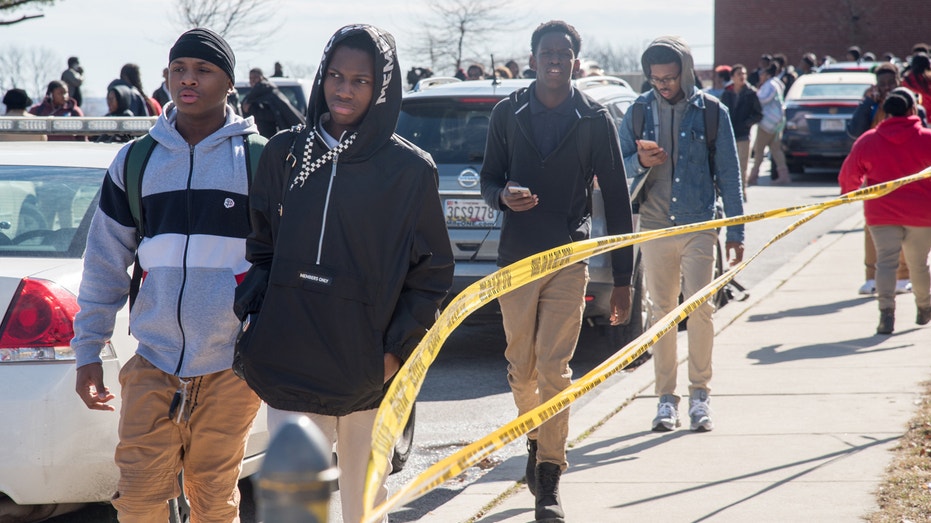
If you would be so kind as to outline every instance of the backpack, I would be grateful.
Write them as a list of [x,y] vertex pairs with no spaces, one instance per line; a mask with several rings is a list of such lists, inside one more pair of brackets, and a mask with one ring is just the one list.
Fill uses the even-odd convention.
[[[719,101],[703,92],[700,92],[705,102],[704,117],[706,146],[708,150],[708,157],[711,176],[715,178],[715,161],[717,132],[719,119],[719,109],[720,105]],[[643,129],[645,121],[645,103],[636,103],[631,107],[632,115],[633,132],[635,139],[641,139],[643,135]]]
[[[143,174],[150,157],[157,143],[149,133],[131,142],[124,161],[124,181],[128,203],[136,228],[136,237],[137,243],[142,241],[145,233],[141,195]],[[248,182],[250,186],[258,165],[259,160],[267,139],[258,134],[243,135],[246,166],[248,175]],[[137,254],[135,258],[129,293],[129,306],[131,310],[140,287],[143,272]]]

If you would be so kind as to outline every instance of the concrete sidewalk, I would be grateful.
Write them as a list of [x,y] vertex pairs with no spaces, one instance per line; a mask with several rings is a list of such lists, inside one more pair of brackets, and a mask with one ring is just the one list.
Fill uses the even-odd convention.
[[[752,289],[749,301],[732,303],[717,313],[712,402],[716,430],[702,434],[688,431],[687,397],[679,404],[685,427],[670,433],[652,433],[649,426],[656,409],[652,363],[647,363],[571,413],[569,467],[561,480],[561,498],[569,522],[781,522],[804,521],[856,522],[876,507],[873,493],[912,414],[924,380],[931,378],[931,328],[914,325],[916,310],[912,294],[898,296],[895,335],[874,335],[879,316],[875,299],[855,294],[862,281],[863,221],[859,214],[803,250],[779,271]],[[508,460],[424,517],[423,521],[533,522],[533,498],[521,481],[526,457],[522,455]],[[687,395],[687,367],[680,364],[678,394]],[[687,355],[685,340],[679,339],[679,357]]]

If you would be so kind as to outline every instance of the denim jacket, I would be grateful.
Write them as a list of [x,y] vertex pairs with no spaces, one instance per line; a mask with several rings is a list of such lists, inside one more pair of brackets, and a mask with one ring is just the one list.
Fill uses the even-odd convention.
[[[678,150],[670,206],[670,218],[677,226],[715,219],[715,205],[718,195],[722,197],[725,215],[730,217],[743,215],[742,196],[742,185],[734,136],[726,106],[720,104],[715,159],[715,174],[711,175],[705,136],[704,109],[705,101],[699,90],[693,89],[688,108],[682,119],[678,140]],[[628,110],[619,129],[619,134],[627,175],[631,184],[631,194],[636,195],[651,170],[640,165],[633,131],[632,110]],[[635,103],[646,104],[642,139],[656,140],[657,127],[654,123],[657,110],[654,90],[641,95]],[[726,242],[744,241],[744,225],[735,225],[727,228]]]

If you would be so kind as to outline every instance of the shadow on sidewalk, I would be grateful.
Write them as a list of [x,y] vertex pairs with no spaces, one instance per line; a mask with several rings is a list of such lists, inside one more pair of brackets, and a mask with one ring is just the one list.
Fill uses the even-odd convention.
[[[637,454],[646,451],[674,440],[692,434],[688,431],[678,430],[673,432],[663,433],[655,433],[651,431],[643,431],[605,440],[592,441],[588,444],[581,446],[576,446],[570,449],[570,472],[583,471],[589,469],[597,468],[621,462],[638,459]],[[652,435],[657,436],[640,443],[619,449],[610,449],[624,442],[646,437]],[[647,426],[651,420],[647,419],[643,423]]]
[[776,350],[782,345],[777,344],[767,346],[751,351],[747,355],[748,359],[758,360],[753,365],[769,365],[802,360],[834,358],[882,352],[910,347],[913,343],[877,348],[872,348],[888,340],[889,336],[874,335],[869,337],[836,342],[807,345],[797,347],[783,351]]
[[783,318],[804,317],[822,316],[839,312],[845,309],[856,307],[875,300],[875,298],[870,296],[866,296],[843,301],[809,306],[771,313],[748,315],[747,322],[755,322],[770,321]]
[[896,440],[901,436],[894,436],[882,439],[876,439],[864,436],[870,440],[865,444],[854,446],[838,451],[748,473],[720,480],[680,489],[630,502],[616,505],[612,508],[621,509],[689,493],[717,487],[730,483],[746,481],[779,471],[786,471],[795,467],[808,465],[806,468],[780,479],[767,484],[762,488],[744,498],[738,499],[702,516],[698,516],[691,521],[698,522],[708,520],[732,508],[784,485],[788,484],[821,468],[855,455],[860,452],[878,445],[884,445]]

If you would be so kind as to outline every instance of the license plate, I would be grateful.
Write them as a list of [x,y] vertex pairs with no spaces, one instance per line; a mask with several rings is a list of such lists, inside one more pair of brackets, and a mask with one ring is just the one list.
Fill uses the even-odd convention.
[[846,119],[821,119],[821,132],[844,132],[846,125]]
[[494,225],[497,217],[497,211],[489,206],[484,201],[477,199],[446,199],[444,203],[445,208],[446,222],[448,227],[489,227]]

